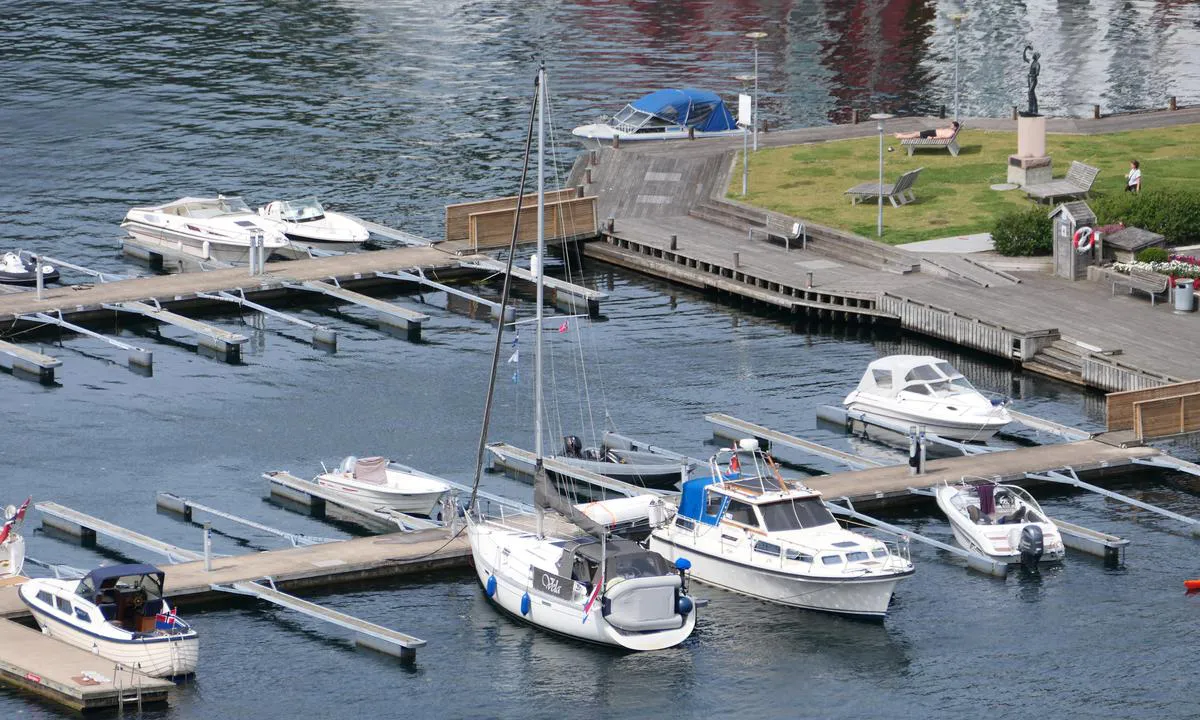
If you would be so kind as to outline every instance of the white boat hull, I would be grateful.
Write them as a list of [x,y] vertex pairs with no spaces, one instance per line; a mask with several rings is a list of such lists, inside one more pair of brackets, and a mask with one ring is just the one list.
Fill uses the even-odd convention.
[[692,578],[703,583],[773,603],[829,613],[881,619],[886,615],[895,587],[900,580],[911,575],[912,571],[868,578],[814,577],[776,571],[722,558],[698,551],[678,541],[684,536],[677,535],[669,539],[665,531],[656,531],[650,535],[649,548],[669,559],[684,557],[690,561]]
[[[508,614],[548,631],[580,640],[639,651],[650,651],[673,647],[689,637],[695,626],[696,614],[694,610],[686,615],[682,627],[672,630],[639,633],[624,632],[610,625],[604,617],[599,599],[586,610],[587,594],[577,585],[573,601],[569,602],[541,592],[531,586],[531,564],[520,560],[521,553],[516,551],[504,552],[511,538],[527,534],[488,522],[469,519],[467,528],[474,564],[480,581],[486,592],[491,578],[495,578],[495,590],[489,598]],[[521,612],[522,600],[527,594],[530,599],[528,615]]]
[[87,633],[44,611],[35,605],[27,603],[42,630],[43,634],[126,666],[138,669],[145,674],[155,677],[171,677],[194,674],[197,670],[199,651],[199,640],[195,633],[184,635],[144,640],[118,641]]
[[956,542],[963,548],[1001,563],[1016,564],[1023,562],[1018,546],[1023,529],[1028,526],[1036,526],[1042,530],[1044,548],[1040,562],[1057,562],[1065,558],[1065,547],[1057,527],[1051,522],[997,524],[993,525],[978,525],[952,504],[951,499],[957,491],[953,486],[941,486],[934,495],[939,508],[946,515]]
[[[620,130],[606,124],[596,123],[577,127],[571,132],[574,136],[589,140],[595,140],[600,142],[609,141],[616,137],[622,142],[632,142],[678,140],[686,140],[691,139],[686,128],[670,128],[662,132],[645,132],[637,133]],[[693,134],[695,139],[730,137],[741,137],[745,131],[740,129],[713,132],[697,131]]]
[[25,554],[25,541],[21,535],[11,535],[0,547],[0,580],[10,577],[21,575]]
[[[232,263],[248,263],[250,247],[249,243],[215,239],[167,228],[153,226],[131,221],[122,224],[130,235],[145,245],[201,260],[210,260]],[[265,252],[269,255],[272,250],[285,247],[286,243],[272,241],[264,242]]]
[[403,513],[423,515],[433,517],[437,514],[441,502],[447,491],[412,493],[388,491],[385,487],[376,489],[340,482],[333,476],[322,475],[318,477],[318,484],[351,496],[380,504]]
[[869,423],[873,417],[882,418],[886,424],[923,427],[927,433],[934,434],[947,439],[963,441],[981,441],[989,439],[1011,421],[1006,417],[982,417],[959,421],[908,412],[897,408],[861,402],[852,402],[846,406],[848,412],[858,412],[864,414]]

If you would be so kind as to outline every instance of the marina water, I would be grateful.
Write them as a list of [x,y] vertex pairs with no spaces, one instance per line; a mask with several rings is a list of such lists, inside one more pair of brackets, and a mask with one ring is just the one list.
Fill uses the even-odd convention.
[[[952,101],[953,26],[937,3],[845,4],[831,1],[785,3],[387,3],[20,3],[7,10],[0,51],[5,245],[39,250],[112,272],[136,269],[119,256],[119,221],[128,207],[192,194],[243,193],[252,204],[315,192],[332,207],[426,235],[439,237],[443,204],[514,192],[534,55],[547,56],[562,170],[574,157],[568,129],[655,87],[688,83],[732,95],[751,62],[745,30],[766,28],[760,54],[764,115],[774,127],[824,124],[856,108],[925,113]],[[324,593],[324,604],[429,640],[413,669],[353,646],[316,621],[249,601],[188,613],[202,633],[201,671],[160,715],[173,718],[498,717],[881,717],[1028,716],[1185,718],[1196,696],[1189,672],[1196,603],[1183,596],[1181,580],[1196,574],[1196,546],[1181,527],[1084,494],[1038,492],[1050,514],[1132,539],[1125,568],[1114,569],[1074,552],[1063,565],[997,580],[971,573],[930,548],[912,545],[918,575],[901,585],[886,624],[864,624],[772,606],[701,587],[710,602],[688,644],[660,654],[623,655],[551,638],[496,613],[468,569]],[[157,353],[153,379],[130,374],[119,351],[80,337],[52,349],[66,364],[55,388],[4,377],[1,503],[48,498],[180,545],[200,547],[200,529],[154,511],[153,492],[167,490],[289,530],[341,538],[357,532],[353,526],[317,522],[264,503],[261,471],[285,468],[305,477],[349,454],[382,454],[461,481],[470,478],[492,340],[489,323],[446,308],[444,294],[410,296],[433,317],[420,344],[386,336],[359,310],[294,309],[301,318],[331,324],[341,336],[337,354],[316,352],[302,331],[252,314],[212,321],[251,336],[242,365],[228,366],[200,356],[172,329],[125,328],[122,337]],[[1102,397],[921,341],[827,328],[799,328],[636,275],[591,264],[585,281],[611,293],[587,339],[600,361],[588,380],[595,414],[626,434],[704,458],[712,451],[703,413],[717,410],[863,453],[887,453],[815,423],[815,405],[838,402],[879,354],[917,351],[945,355],[984,389],[1016,395],[1018,409],[1095,431],[1104,423]],[[1043,53],[1042,107],[1084,115],[1094,102],[1114,110],[1200,101],[1197,6],[1154,2],[1000,3],[973,10],[960,35],[964,115],[1002,115],[1025,94],[1019,50],[1029,40]],[[531,353],[506,368],[491,437],[529,446]],[[26,525],[31,556],[81,567],[125,559],[157,561],[131,548],[83,549],[35,533]],[[1143,498],[1185,514],[1200,515],[1195,482],[1164,476],[1138,485]],[[273,538],[220,524],[215,550],[232,553],[280,546]],[[57,718],[61,711],[0,687],[0,715]],[[898,523],[949,542],[950,528],[931,506],[904,512]],[[559,381],[561,426],[581,427],[574,388]],[[564,377],[578,340],[569,332],[551,342]],[[529,487],[488,475],[487,488],[525,498]]]

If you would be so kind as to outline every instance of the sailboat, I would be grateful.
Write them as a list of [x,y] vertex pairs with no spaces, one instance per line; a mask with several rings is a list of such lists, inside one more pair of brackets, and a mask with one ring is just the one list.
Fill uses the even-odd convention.
[[[480,482],[497,367],[499,361],[503,323],[498,327],[482,431],[476,461],[475,486],[465,515],[475,569],[488,598],[502,610],[541,629],[573,638],[634,651],[649,651],[673,647],[690,637],[696,622],[695,603],[687,593],[687,561],[672,566],[665,558],[631,541],[611,538],[609,527],[591,520],[551,489],[543,462],[542,429],[543,401],[542,369],[543,281],[539,271],[536,284],[535,401],[535,523],[533,528],[510,519],[485,517],[475,499]],[[538,68],[534,109],[537,117],[538,257],[544,257],[544,148],[545,66]],[[574,522],[576,529],[567,530],[557,523],[555,533],[546,532],[545,509],[555,509]],[[534,117],[531,112],[525,159],[527,169]],[[511,272],[507,273],[501,303],[503,309],[508,299]],[[515,227],[509,253],[510,264],[518,231]],[[524,197],[524,172],[518,198]],[[522,214],[518,203],[516,219]]]

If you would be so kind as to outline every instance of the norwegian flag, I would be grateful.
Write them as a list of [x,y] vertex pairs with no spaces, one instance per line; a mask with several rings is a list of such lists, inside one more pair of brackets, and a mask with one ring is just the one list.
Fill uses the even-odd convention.
[[603,575],[602,574],[594,588],[592,593],[584,607],[584,615],[582,623],[586,624],[591,609],[596,600],[599,595],[604,583]]
[[155,627],[159,630],[168,630],[173,629],[177,621],[176,608],[170,608],[169,612],[156,614],[155,621]]
[[4,523],[2,527],[0,527],[0,544],[4,543],[8,539],[13,523],[12,519]]
[[31,495],[22,504],[17,510],[14,516],[14,521],[22,521],[24,518],[28,507],[31,501]]

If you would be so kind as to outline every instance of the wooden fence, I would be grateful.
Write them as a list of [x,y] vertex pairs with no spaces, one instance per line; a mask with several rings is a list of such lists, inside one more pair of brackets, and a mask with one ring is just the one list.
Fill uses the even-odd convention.
[[1200,392],[1134,402],[1134,430],[1138,439],[1142,440],[1165,437],[1200,431]]
[[[469,220],[471,214],[506,210],[511,211],[515,209],[517,202],[517,196],[449,205],[445,206],[445,240],[465,240],[469,238]],[[545,200],[547,205],[576,198],[578,190],[573,188],[545,192]],[[523,207],[535,207],[537,200],[537,194],[524,195]]]
[[1107,430],[1111,431],[1122,430],[1133,430],[1141,435],[1142,431],[1155,431],[1161,427],[1184,427],[1167,434],[1190,432],[1200,429],[1200,417],[1195,417],[1196,408],[1200,408],[1200,397],[1193,401],[1185,399],[1200,394],[1200,381],[1190,381],[1107,394],[1106,403]]
[[[600,234],[595,197],[586,197],[545,204],[545,236],[547,241],[591,238]],[[512,236],[516,206],[505,209],[471,213],[468,218],[468,240],[473,251],[490,249],[507,246]],[[522,206],[518,239],[519,243],[533,242],[537,236],[537,205]]]

